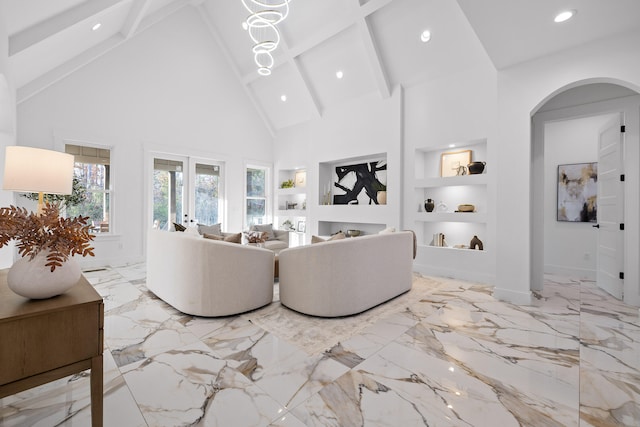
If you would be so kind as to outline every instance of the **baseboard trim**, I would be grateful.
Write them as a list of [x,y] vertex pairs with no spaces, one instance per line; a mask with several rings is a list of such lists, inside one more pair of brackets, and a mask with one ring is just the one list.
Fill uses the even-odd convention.
[[489,274],[463,270],[434,267],[430,265],[418,264],[414,262],[413,271],[426,276],[431,276],[455,279],[478,283],[482,283],[494,285],[496,278]]
[[531,305],[533,300],[532,293],[529,291],[525,292],[513,291],[513,290],[495,287],[493,293],[494,298],[517,305]]
[[576,268],[562,266],[558,265],[546,264],[544,267],[544,272],[551,274],[576,278],[584,279],[589,280],[596,280],[597,274],[596,270]]

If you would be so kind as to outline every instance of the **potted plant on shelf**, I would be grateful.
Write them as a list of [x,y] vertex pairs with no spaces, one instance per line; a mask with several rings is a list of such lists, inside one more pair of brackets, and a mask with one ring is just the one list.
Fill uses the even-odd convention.
[[88,217],[63,218],[59,216],[59,204],[46,203],[41,214],[29,212],[24,208],[13,206],[0,208],[0,249],[14,239],[17,243],[18,252],[22,257],[10,268],[7,278],[7,282],[12,291],[27,298],[40,299],[48,298],[63,293],[77,282],[81,274],[79,264],[72,258],[74,255],[95,256],[89,242],[96,237],[90,233],[90,226],[87,222]]

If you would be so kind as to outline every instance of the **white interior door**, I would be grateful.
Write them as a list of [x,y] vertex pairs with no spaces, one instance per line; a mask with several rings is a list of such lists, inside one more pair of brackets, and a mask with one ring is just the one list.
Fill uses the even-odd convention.
[[623,272],[624,246],[624,232],[620,230],[620,226],[623,222],[623,199],[624,195],[623,184],[620,178],[622,171],[622,142],[623,134],[620,129],[621,123],[620,115],[611,122],[600,132],[598,148],[598,206],[597,210],[598,222],[596,226],[598,230],[597,271],[597,285],[619,299],[623,299],[623,281],[620,277],[620,273]]

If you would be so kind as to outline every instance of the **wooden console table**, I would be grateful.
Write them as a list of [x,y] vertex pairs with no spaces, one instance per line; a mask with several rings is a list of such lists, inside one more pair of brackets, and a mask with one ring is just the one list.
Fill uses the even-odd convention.
[[103,300],[83,276],[75,286],[60,296],[43,300],[30,300],[17,295],[9,289],[6,282],[7,270],[0,270],[0,398],[14,394],[30,388],[86,370],[91,369],[90,382],[92,427],[101,427],[103,420],[103,340],[104,310]]

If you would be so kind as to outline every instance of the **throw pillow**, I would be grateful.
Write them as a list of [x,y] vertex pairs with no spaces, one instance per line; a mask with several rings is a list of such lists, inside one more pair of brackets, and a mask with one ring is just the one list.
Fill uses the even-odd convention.
[[383,234],[394,233],[396,231],[394,227],[389,227],[382,230],[377,234]]
[[253,231],[267,232],[267,236],[266,240],[275,240],[275,235],[273,231],[273,224],[264,224],[262,225],[253,225],[251,228],[252,232]]
[[267,234],[266,232],[256,231],[248,231],[250,232],[245,232],[245,235],[248,241],[248,243],[264,243],[267,239]]
[[175,223],[173,223],[175,231],[182,232],[184,232],[186,229],[186,227],[178,223],[173,222]]
[[221,223],[217,223],[212,225],[197,224],[199,234],[212,234],[220,236],[222,236],[221,225]]
[[345,239],[346,235],[342,232],[338,232],[327,239],[324,239],[320,237],[312,235],[311,244],[318,243],[329,241]]
[[220,235],[211,234],[207,233],[204,233],[203,236],[204,238],[209,239],[221,241],[225,240],[224,239],[224,237]]
[[242,233],[223,233],[224,239],[224,241],[228,242],[233,243],[241,244],[242,240]]

